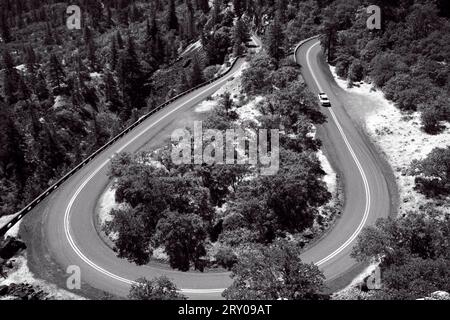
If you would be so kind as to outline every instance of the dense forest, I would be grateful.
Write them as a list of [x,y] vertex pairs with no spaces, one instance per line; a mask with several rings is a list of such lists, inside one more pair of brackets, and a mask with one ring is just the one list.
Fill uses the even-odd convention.
[[327,35],[324,40],[328,45],[328,57],[330,62],[336,65],[336,71],[340,76],[348,78],[354,83],[369,78],[377,88],[381,88],[387,98],[393,101],[399,109],[405,112],[421,111],[422,128],[426,133],[437,134],[443,129],[442,124],[450,121],[450,67],[448,63],[450,59],[450,25],[448,8],[444,8],[444,2],[428,1],[389,1],[381,2],[382,12],[382,29],[369,32],[364,28],[367,18],[364,7],[360,7],[359,1],[345,1],[346,7],[341,7],[338,1],[329,8],[338,12],[325,21],[324,27]]
[[[0,161],[0,215],[11,214],[35,197],[65,172],[106,142],[123,128],[162,102],[173,96],[215,76],[221,65],[233,54],[241,54],[249,33],[243,21],[233,22],[233,16],[222,1],[217,1],[211,9],[206,1],[102,1],[92,0],[69,3],[55,1],[1,0],[0,45],[1,60],[0,83],[0,130],[1,134]],[[77,3],[81,9],[81,30],[68,30],[66,7]],[[201,41],[201,49],[190,51],[180,57],[185,48],[197,40]]]

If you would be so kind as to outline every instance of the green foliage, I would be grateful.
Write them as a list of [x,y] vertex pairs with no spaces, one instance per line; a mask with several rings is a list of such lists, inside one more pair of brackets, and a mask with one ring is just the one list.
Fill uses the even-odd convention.
[[269,27],[267,37],[267,51],[269,55],[273,59],[278,62],[283,58],[284,54],[284,36],[283,31],[281,27],[280,21],[276,18]]
[[280,153],[281,161],[280,170],[276,175],[268,177],[259,177],[247,183],[241,184],[236,191],[236,199],[230,205],[227,211],[227,218],[224,222],[223,227],[225,231],[243,228],[253,231],[257,236],[257,241],[265,243],[272,241],[278,235],[282,235],[284,231],[295,232],[300,232],[311,226],[317,213],[317,207],[329,201],[330,196],[324,183],[317,178],[324,174],[317,159],[311,154],[299,153],[282,149]]
[[450,194],[450,147],[445,148],[434,148],[426,158],[420,161],[413,161],[410,171],[416,176],[415,181],[416,184],[415,189],[424,194],[430,197],[438,197],[441,195],[445,196]]
[[10,28],[8,24],[7,17],[7,12],[2,10],[2,14],[0,18],[1,18],[0,23],[0,33],[1,37],[5,43],[8,43],[12,41],[13,39]]
[[196,172],[201,178],[203,183],[209,190],[212,205],[217,205],[219,206],[223,204],[226,197],[230,192],[230,187],[234,190],[236,189],[238,184],[242,181],[243,177],[249,172],[249,168],[247,166],[239,165],[230,165],[217,164],[213,165],[204,165],[196,167]]
[[437,134],[441,132],[444,127],[441,123],[445,121],[448,122],[450,121],[450,96],[446,96],[442,94],[439,95],[432,98],[432,99],[419,104],[418,105],[418,109],[421,113],[421,117],[422,127],[424,131],[430,134]]
[[[131,161],[125,156],[121,156],[117,162],[115,160],[111,165],[110,176],[118,179],[115,183],[116,191],[116,200],[130,205],[134,208],[145,208],[146,216],[146,228],[150,234],[165,210],[177,211],[185,213],[194,213],[199,215],[208,220],[211,214],[211,208],[209,202],[209,195],[208,191],[202,184],[200,179],[192,175],[188,172],[184,175],[176,171],[170,173],[163,169],[157,169],[146,163],[144,158],[143,163],[139,163],[139,155],[136,160]],[[152,189],[152,193],[147,191]]]
[[119,86],[124,102],[127,107],[125,117],[128,118],[131,114],[131,110],[134,108],[140,109],[146,105],[145,100],[144,75],[142,71],[137,53],[135,49],[134,41],[130,36],[127,41],[127,45],[125,49],[120,55],[117,68],[118,72]]
[[261,181],[264,189],[271,193],[267,195],[267,206],[275,213],[278,222],[282,227],[282,229],[292,232],[304,230],[312,225],[314,218],[317,214],[316,208],[328,202],[331,196],[328,192],[324,183],[317,178],[324,173],[319,162],[313,155],[303,154],[299,154],[292,151],[286,151],[281,153],[281,165],[280,172],[275,176],[268,178],[263,178]]
[[368,32],[365,26],[367,17],[363,7],[358,7],[358,1],[347,2],[335,1],[325,11],[325,19],[322,24],[325,31],[324,46],[329,52],[329,61],[336,64],[336,71],[339,76],[347,77],[352,81],[359,81],[368,75],[376,86],[382,89],[388,99],[392,100],[403,111],[421,111],[422,129],[429,134],[439,134],[444,127],[441,123],[449,120],[449,66],[446,62],[450,59],[450,22],[435,1],[411,2],[405,3],[395,2],[382,8],[382,29]]
[[440,258],[435,260],[418,258],[411,258],[401,266],[395,265],[382,273],[383,287],[387,288],[375,296],[382,299],[403,300],[412,300],[428,296],[432,293],[438,291],[448,291],[450,287],[450,277],[449,260]]
[[201,66],[199,60],[195,57],[193,60],[190,76],[189,80],[192,87],[194,87],[204,82],[204,80]]
[[[238,47],[242,45],[243,45],[250,40],[250,33],[248,27],[245,22],[244,22],[240,19],[238,19],[235,24],[234,28],[233,29],[233,39],[234,47]],[[242,54],[244,52],[238,52],[238,54]]]
[[272,91],[272,76],[276,68],[276,61],[270,57],[264,52],[257,54],[250,62],[250,67],[244,70],[242,74],[242,90],[247,94],[252,95],[265,94]]
[[232,43],[231,36],[231,29],[228,27],[222,27],[210,33],[203,33],[201,39],[202,45],[204,50],[205,50],[208,62],[210,65],[221,64],[223,63],[228,52],[228,50]]
[[178,28],[178,18],[176,13],[175,2],[174,0],[169,0],[169,3],[167,11],[167,26],[169,30],[177,30]]
[[354,60],[349,67],[348,72],[348,76],[350,81],[354,82],[358,82],[362,80],[363,80],[364,70],[363,66],[360,60]]
[[280,299],[297,300],[314,300],[325,298],[320,293],[323,288],[324,277],[317,267],[312,264],[305,264],[301,262],[300,257],[301,249],[293,244],[285,241],[278,241],[267,247],[257,246],[243,254],[240,258],[239,262],[234,266],[232,275],[233,283],[229,288],[224,291],[223,296],[229,300],[276,300]]
[[63,89],[65,88],[65,74],[60,62],[56,56],[56,55],[52,54],[50,57],[48,68],[48,81],[51,89],[54,96],[64,93]]
[[295,5],[295,9],[293,6],[294,13],[290,18],[283,26],[285,26],[284,30],[286,41],[290,46],[295,46],[302,40],[316,35],[320,33],[319,28],[319,22],[320,13],[317,1],[310,0],[308,1],[300,1],[290,4]]
[[184,300],[187,298],[176,290],[178,290],[174,283],[170,281],[170,279],[164,276],[163,276],[149,280],[143,278],[137,279],[130,289],[128,297],[131,300],[154,300],[158,301],[165,300]]
[[205,264],[202,258],[206,253],[204,242],[207,235],[201,218],[194,214],[181,214],[177,212],[168,212],[158,223],[155,234],[153,238],[157,245],[163,245],[169,257],[169,262],[172,268],[176,268],[182,271],[188,271],[190,268],[190,262],[194,264],[195,269],[203,271]]
[[219,265],[228,270],[231,270],[234,265],[238,262],[238,258],[231,248],[227,247],[221,247],[216,254],[215,257],[216,260]]
[[403,218],[393,219],[379,219],[374,227],[369,227],[365,229],[353,251],[353,255],[360,260],[369,260],[378,256],[383,258],[383,262],[387,265],[394,264],[400,264],[409,256],[419,257],[423,259],[435,259],[441,257],[449,258],[449,245],[446,240],[448,238],[450,230],[447,218],[442,219],[439,214],[434,210],[427,209],[422,213],[412,213]]
[[375,226],[365,228],[359,238],[357,243],[352,252],[352,256],[361,261],[377,259],[382,261],[380,265],[382,289],[374,295],[383,299],[415,299],[427,296],[433,292],[440,290],[448,290],[450,283],[450,273],[448,268],[450,253],[448,240],[450,235],[449,218],[434,209],[427,209],[422,212],[410,212],[406,217],[394,219],[381,219],[377,221]]
[[275,67],[267,66],[268,67],[253,65],[252,63],[251,67],[244,70],[242,76],[242,88],[245,93],[255,95],[266,92],[271,90],[270,74],[270,69]]
[[119,235],[115,242],[115,246],[118,252],[118,257],[125,258],[139,265],[145,264],[149,262],[151,252],[149,248],[150,240],[150,236],[148,232],[145,228],[145,224],[143,220],[145,219],[144,214],[141,212],[131,208],[112,210],[110,213],[113,218],[112,222],[107,222],[106,226],[106,230],[110,232],[115,232]]
[[[65,24],[67,4],[50,2],[35,3],[31,6],[20,4],[12,6],[5,4],[1,5],[0,23],[1,53],[0,100],[5,101],[14,121],[21,124],[20,134],[23,138],[23,143],[25,182],[19,182],[11,176],[2,177],[3,202],[1,208],[17,208],[44,190],[48,185],[137,118],[172,95],[191,87],[191,80],[196,83],[203,81],[202,68],[210,65],[205,55],[215,64],[222,64],[232,48],[231,40],[233,21],[233,13],[222,13],[217,25],[205,25],[213,15],[206,0],[198,1],[165,1],[120,1],[114,4],[108,2],[90,1],[83,3],[82,31],[68,30]],[[195,50],[178,60],[179,49],[183,49],[189,41],[196,40],[198,33],[209,35],[214,28],[211,44]],[[195,70],[193,80],[189,69],[184,70],[184,63],[195,55],[199,57],[199,64]],[[243,36],[247,21],[243,20],[238,33]],[[175,85],[184,74],[184,87]]]

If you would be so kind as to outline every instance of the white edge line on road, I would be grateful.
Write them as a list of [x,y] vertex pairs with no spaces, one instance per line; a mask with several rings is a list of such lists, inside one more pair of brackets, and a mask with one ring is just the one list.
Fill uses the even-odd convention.
[[[348,247],[358,236],[365,225],[367,221],[369,215],[371,204],[371,200],[370,189],[368,181],[365,172],[351,145],[331,106],[327,109],[329,110],[336,125],[354,161],[357,166],[362,178],[364,184],[366,199],[366,203],[363,218],[357,228],[347,241],[329,255],[314,264],[319,266],[325,263],[337,255]],[[306,54],[307,65],[319,91],[324,92],[311,66],[310,61],[310,54],[312,49],[316,46],[320,44],[320,42],[317,42],[309,48]]]
[[[83,254],[76,244],[70,232],[70,218],[72,206],[79,194],[95,175],[105,166],[110,162],[110,159],[102,163],[80,186],[72,197],[66,209],[64,219],[64,229],[66,237],[70,245],[75,252],[83,261],[96,270],[111,278],[125,283],[129,285],[136,283],[136,282],[122,277],[112,273],[99,266],[93,262]],[[209,90],[222,84],[235,75],[238,70],[225,77],[212,86],[207,88],[164,115],[154,122],[153,122],[137,135],[116,151],[116,153],[119,153],[136,140],[161,121],[184,106],[197,98]],[[226,289],[180,289],[181,292],[195,294],[200,294],[221,293]]]

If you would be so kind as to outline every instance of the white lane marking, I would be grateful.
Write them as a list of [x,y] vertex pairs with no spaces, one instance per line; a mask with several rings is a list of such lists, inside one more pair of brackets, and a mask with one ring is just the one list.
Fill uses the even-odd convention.
[[[112,273],[94,263],[82,253],[76,244],[70,232],[70,215],[72,206],[79,194],[95,175],[105,166],[109,163],[110,159],[108,159],[99,166],[80,186],[72,197],[66,209],[64,219],[64,229],[66,237],[70,245],[75,252],[83,261],[96,270],[113,279],[123,282],[129,285],[134,284],[135,282]],[[196,95],[178,106],[154,122],[116,151],[117,153],[123,150],[132,143],[161,121],[184,106],[197,98],[209,90],[220,85],[236,74],[239,69],[238,70],[227,76],[218,82],[213,86],[202,91]],[[180,291],[186,293],[201,294],[220,293],[226,289],[181,289]]]
[[[354,161],[357,166],[362,178],[364,185],[366,198],[366,202],[364,214],[362,219],[359,225],[349,239],[337,249],[327,256],[314,264],[318,266],[322,265],[337,255],[348,247],[357,237],[360,233],[364,226],[367,221],[369,215],[371,204],[371,200],[370,189],[368,181],[365,173],[363,168],[352,147],[348,140],[346,135],[339,122],[332,108],[328,108],[337,127]],[[308,67],[315,82],[320,92],[324,92],[311,66],[310,61],[310,54],[312,49],[316,46],[320,44],[320,42],[318,42],[309,48],[306,54],[306,58]]]

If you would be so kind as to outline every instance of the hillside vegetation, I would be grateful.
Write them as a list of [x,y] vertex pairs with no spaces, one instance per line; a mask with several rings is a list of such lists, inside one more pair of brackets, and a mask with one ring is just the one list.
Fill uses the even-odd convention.
[[[230,55],[242,53],[248,32],[244,23],[240,20],[234,24],[232,15],[223,2],[217,1],[211,9],[206,0],[186,1],[163,0],[151,1],[86,0],[73,2],[18,0],[1,0],[0,5],[0,55],[0,215],[13,213],[36,196],[62,175],[140,116],[174,95],[213,77]],[[66,7],[76,4],[81,8],[81,30],[69,30],[66,26]],[[198,40],[202,44],[179,58],[185,47]]]

